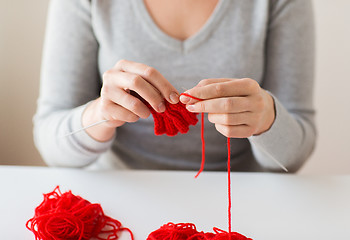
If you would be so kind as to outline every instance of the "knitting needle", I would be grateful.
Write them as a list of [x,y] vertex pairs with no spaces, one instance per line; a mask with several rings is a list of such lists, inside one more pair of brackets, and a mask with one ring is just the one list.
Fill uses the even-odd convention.
[[66,134],[63,136],[61,137],[67,137],[75,134],[82,131],[92,127],[95,126],[96,126],[109,121],[110,120],[105,120],[107,119],[103,120],[102,120],[91,124],[87,126],[71,132]]
[[287,168],[280,162],[270,154],[266,151],[264,149],[264,151],[277,165],[286,172],[288,173],[289,172]]
[[[103,120],[96,122],[87,126],[82,128],[75,131],[70,132],[63,136],[61,137],[66,137],[70,136],[87,129],[101,124],[110,121],[108,120]],[[288,172],[288,169],[281,163],[270,154],[267,151],[263,150],[262,150],[265,154],[269,156],[278,166],[286,172]],[[260,149],[262,149],[261,147]]]
[[[63,136],[61,137],[66,137],[70,136],[87,129],[101,124],[110,121],[105,119],[91,124],[87,126],[82,128],[75,131],[70,132]],[[288,172],[288,169],[281,163],[270,154],[267,151],[263,150],[262,150],[265,154],[269,156],[278,166],[286,172]],[[183,86],[182,88],[186,91],[186,90]]]
[[282,169],[286,172],[288,173],[289,172],[287,168],[279,161],[274,157],[267,151],[264,149],[255,145],[257,148],[263,152]]
[[287,168],[283,165],[278,160],[271,156],[271,154],[270,154],[265,151],[277,165],[286,172],[288,173],[289,172]]

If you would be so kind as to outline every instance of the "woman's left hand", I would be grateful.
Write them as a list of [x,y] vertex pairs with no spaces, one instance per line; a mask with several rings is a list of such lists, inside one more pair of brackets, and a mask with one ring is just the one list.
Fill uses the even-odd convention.
[[259,86],[256,81],[248,78],[242,79],[205,79],[201,81],[193,88],[184,92],[197,98],[204,99],[200,101],[181,95],[180,101],[185,104],[189,111],[198,113],[203,112],[207,112],[209,121],[215,124],[216,130],[228,138],[246,138],[254,135],[258,135],[268,130],[274,122],[275,116],[274,102],[272,96]]

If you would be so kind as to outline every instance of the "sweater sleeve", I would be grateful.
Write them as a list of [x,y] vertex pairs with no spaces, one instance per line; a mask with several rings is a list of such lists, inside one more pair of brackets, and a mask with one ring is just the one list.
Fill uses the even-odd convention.
[[36,146],[47,164],[57,166],[81,167],[92,163],[98,156],[109,148],[113,141],[103,142],[98,142],[93,139],[84,131],[68,137],[61,137],[82,127],[81,117],[87,103],[99,96],[101,82],[98,70],[98,43],[94,35],[91,22],[90,0],[51,0],[49,10],[42,64],[41,74],[40,93],[37,110],[33,120],[34,124],[34,138]]
[[253,152],[258,162],[266,169],[272,171],[280,171],[281,169],[276,162],[277,161],[286,167],[290,172],[294,172],[298,170],[311,154],[314,148],[316,136],[316,132],[314,120],[313,93],[314,65],[314,29],[312,5],[310,0],[277,0],[272,2],[270,9],[270,16],[266,42],[265,74],[261,87],[269,91],[274,99],[276,114],[275,120],[271,128],[266,132],[257,136],[253,136],[249,138]]

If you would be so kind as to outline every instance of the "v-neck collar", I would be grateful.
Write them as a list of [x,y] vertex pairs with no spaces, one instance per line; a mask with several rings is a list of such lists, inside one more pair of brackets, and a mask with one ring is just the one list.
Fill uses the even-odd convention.
[[139,18],[143,25],[147,29],[154,39],[158,41],[165,46],[182,53],[186,53],[197,46],[205,41],[209,36],[221,20],[228,5],[230,0],[219,0],[214,10],[211,15],[202,27],[195,34],[188,38],[184,40],[180,40],[170,36],[161,30],[155,22],[149,13],[147,8],[143,0],[131,0]]

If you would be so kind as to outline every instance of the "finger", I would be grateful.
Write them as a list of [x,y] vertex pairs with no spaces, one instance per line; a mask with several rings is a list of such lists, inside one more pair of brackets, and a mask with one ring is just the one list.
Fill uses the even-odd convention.
[[233,79],[225,78],[211,78],[209,79],[204,79],[199,82],[195,87],[200,87],[215,83],[220,83],[230,81]]
[[[204,79],[199,82],[194,88],[205,86],[216,83],[221,83],[229,81],[233,80],[232,79],[222,78],[214,78],[212,79]],[[192,98],[188,96],[181,94],[180,97],[180,101],[184,104],[193,104],[196,102],[200,100],[193,98]],[[191,89],[187,90],[184,92],[190,95],[196,97],[192,94],[189,94],[189,92]]]
[[179,102],[179,94],[175,87],[171,85],[169,81],[158,71],[154,68],[141,63],[138,63],[126,60],[120,60],[116,65],[115,67],[120,70],[122,71],[134,73],[139,75],[147,81],[157,89],[162,95],[166,100],[174,104]]
[[142,118],[148,118],[150,114],[150,111],[146,105],[139,99],[127,93],[123,90],[119,88],[116,87],[111,89],[104,87],[102,87],[101,94],[101,98],[104,100],[109,100],[125,108]]
[[186,105],[187,110],[191,112],[195,112],[197,113],[201,112],[214,113],[235,113],[250,112],[251,108],[251,101],[246,97],[232,97],[228,98],[218,98],[209,100],[199,101],[197,103],[190,105]]
[[247,125],[230,126],[219,124],[215,124],[215,128],[218,129],[216,130],[225,136],[229,138],[247,138],[253,135],[253,128]]
[[245,96],[249,96],[260,92],[260,88],[259,84],[255,81],[250,79],[233,79],[230,81],[220,82],[207,85],[193,88],[185,92],[192,96],[202,99],[210,99],[226,97]]
[[241,113],[219,114],[213,113],[209,113],[208,116],[208,120],[211,122],[215,124],[228,125],[232,125],[232,126],[236,125],[240,125],[244,124],[246,125],[250,125],[251,119],[253,114],[250,112],[243,112]]
[[111,121],[133,122],[135,122],[139,120],[139,116],[127,109],[110,101],[107,101],[107,102],[103,104],[103,114],[105,117],[105,119],[107,119]]
[[158,90],[154,88],[151,84],[146,81],[140,76],[136,74],[127,72],[121,72],[119,71],[113,75],[113,78],[117,81],[114,81],[114,84],[120,88],[132,90],[136,92],[139,95],[153,107],[156,111],[160,112],[164,112],[166,109],[163,96],[162,96]]

